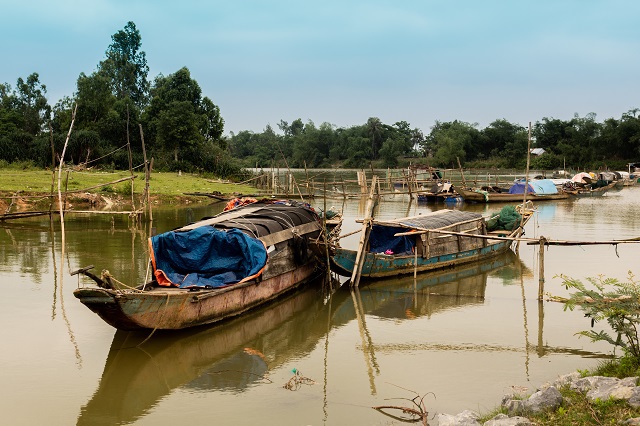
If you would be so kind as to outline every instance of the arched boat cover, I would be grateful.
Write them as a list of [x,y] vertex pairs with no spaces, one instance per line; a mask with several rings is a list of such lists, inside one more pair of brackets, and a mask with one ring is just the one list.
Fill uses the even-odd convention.
[[155,277],[160,285],[188,288],[198,287],[211,288],[222,287],[250,279],[260,274],[266,265],[267,259],[266,248],[260,240],[252,238],[235,228],[227,231],[218,230],[211,226],[202,226],[188,231],[170,231],[150,238],[149,240]]
[[375,253],[398,254],[411,254],[415,246],[415,236],[395,236],[396,233],[406,232],[411,229],[422,230],[433,229],[437,229],[463,222],[482,219],[482,215],[478,213],[458,210],[439,210],[429,214],[389,221],[374,221],[369,238],[370,248],[370,252]]

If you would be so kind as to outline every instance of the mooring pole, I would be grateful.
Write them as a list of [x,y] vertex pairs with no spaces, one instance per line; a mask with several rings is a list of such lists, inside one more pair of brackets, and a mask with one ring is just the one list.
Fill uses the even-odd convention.
[[538,297],[538,301],[542,301],[544,292],[544,250],[546,239],[541,235],[539,243],[539,284]]

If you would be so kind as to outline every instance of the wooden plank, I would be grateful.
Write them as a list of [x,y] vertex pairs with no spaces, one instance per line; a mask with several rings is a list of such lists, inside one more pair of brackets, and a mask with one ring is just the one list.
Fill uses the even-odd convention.
[[304,224],[300,225],[290,228],[259,238],[267,247],[287,240],[292,238],[294,234],[297,235],[303,235],[314,232],[321,229],[320,223],[315,222],[311,222]]
[[366,252],[366,248],[372,224],[374,203],[374,192],[376,188],[377,180],[377,176],[374,175],[373,177],[365,211],[365,217],[363,224],[362,233],[357,252],[351,279],[351,287],[358,287]]

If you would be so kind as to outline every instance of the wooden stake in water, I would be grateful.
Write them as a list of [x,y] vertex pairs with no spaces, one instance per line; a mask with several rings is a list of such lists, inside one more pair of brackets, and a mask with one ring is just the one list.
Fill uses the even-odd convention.
[[546,239],[541,235],[539,245],[539,281],[538,300],[541,301],[543,300],[544,288],[544,250]]

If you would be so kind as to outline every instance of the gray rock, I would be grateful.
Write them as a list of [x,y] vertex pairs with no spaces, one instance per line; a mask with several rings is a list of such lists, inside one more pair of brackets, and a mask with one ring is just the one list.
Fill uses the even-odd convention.
[[525,409],[524,400],[514,399],[513,399],[505,401],[502,405],[507,411],[510,415],[518,415],[523,413]]
[[622,425],[635,426],[640,426],[640,417],[636,417],[638,418],[631,418],[621,423]]
[[475,412],[470,410],[466,410],[456,415],[444,414],[438,414],[437,416],[438,426],[481,426],[478,420],[480,416]]
[[640,407],[640,387],[634,387],[632,390],[632,394],[630,398],[628,400],[629,405],[633,407],[633,408],[637,408]]
[[569,385],[574,382],[580,379],[581,377],[580,373],[576,372],[572,372],[574,373],[567,374],[560,376],[555,380],[551,386],[558,388]]
[[607,385],[612,385],[619,382],[620,379],[610,377],[598,376],[590,376],[573,381],[570,385],[570,389],[585,393],[596,388]]
[[625,382],[618,380],[617,382],[611,383],[603,383],[599,386],[595,387],[587,392],[586,396],[588,400],[592,401],[600,400],[605,401],[609,399],[614,399],[618,400],[623,399],[629,399],[634,396],[634,389],[636,388],[635,384],[631,386],[625,385]]
[[534,424],[528,419],[520,416],[510,417],[504,414],[498,414],[493,418],[485,422],[483,426],[530,426]]
[[548,410],[554,410],[562,404],[562,396],[558,390],[554,387],[549,387],[549,388],[536,392],[528,399],[524,401],[524,412],[539,413]]

